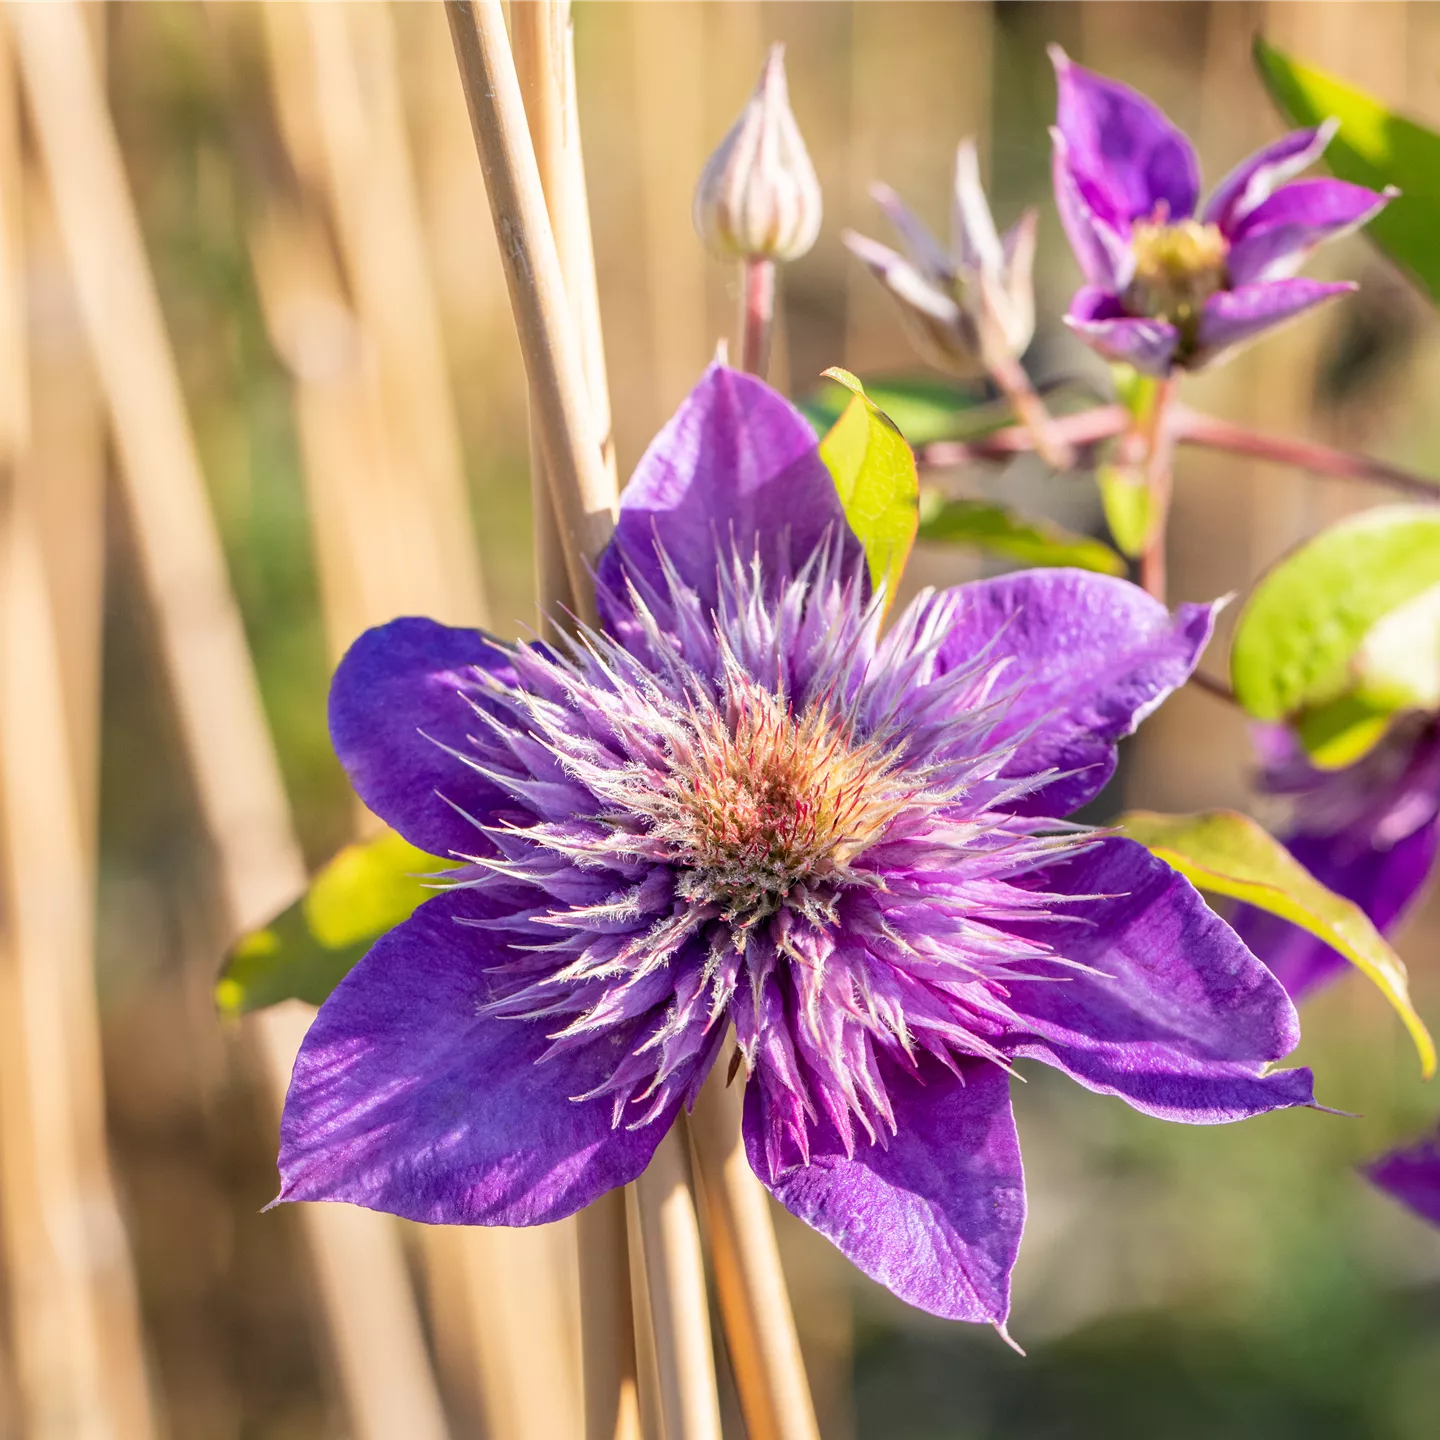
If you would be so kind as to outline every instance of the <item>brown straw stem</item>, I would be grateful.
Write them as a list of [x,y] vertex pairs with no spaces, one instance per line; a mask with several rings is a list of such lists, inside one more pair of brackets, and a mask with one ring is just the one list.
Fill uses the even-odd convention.
[[[0,15],[0,587],[0,850],[3,854],[3,936],[0,940],[0,1202],[18,1405],[24,1433],[44,1440],[65,1435],[145,1440],[156,1433],[131,1252],[109,1168],[98,1006],[94,980],[96,800],[99,711],[103,442],[85,423],[88,377],[72,352],[58,357],[31,346],[25,296],[36,281],[26,230],[38,239],[42,195],[26,196],[16,76],[8,22]],[[79,447],[55,421],[61,402],[73,399]],[[89,564],[89,573],[75,573],[71,556]]]
[[568,309],[560,259],[551,227],[499,0],[446,0],[446,9],[477,150],[485,180],[535,410],[539,420],[548,477],[565,550],[566,568],[581,620],[595,620],[594,586],[588,567],[595,562],[614,528],[614,486],[588,397],[581,344]]
[[655,1151],[647,1168],[635,1183],[644,1263],[656,1348],[661,1431],[666,1440],[721,1440],[721,1427],[700,1236],[684,1136],[684,1122],[678,1118]]
[[[304,874],[237,607],[228,583],[177,376],[110,117],[78,7],[69,0],[12,10],[25,85],[66,251],[119,452],[122,482],[195,788],[217,856],[230,924],[237,930],[265,922],[303,886]],[[389,1440],[396,1435],[442,1440],[445,1427],[394,1227],[360,1210],[314,1206],[302,1210],[354,1432],[365,1440]],[[309,1011],[284,1005],[257,1018],[272,1096],[278,1106]]]
[[727,1084],[723,1066],[717,1064],[702,1089],[690,1118],[690,1130],[700,1176],[722,1318],[749,1440],[818,1440],[819,1432],[780,1258],[767,1195],[750,1166],[741,1133],[743,1087]]
[[[547,210],[559,254],[568,306],[580,343],[587,398],[597,433],[604,437],[602,456],[613,487],[615,468],[597,286],[580,141],[570,8],[568,0],[521,0],[511,8],[514,55]],[[631,1300],[624,1198],[619,1192],[600,1198],[577,1216],[585,1440],[639,1440],[640,1428],[636,1374],[635,1321]],[[537,599],[542,622],[558,623],[575,605],[564,565],[564,551],[545,462],[538,404],[532,399],[531,444]]]

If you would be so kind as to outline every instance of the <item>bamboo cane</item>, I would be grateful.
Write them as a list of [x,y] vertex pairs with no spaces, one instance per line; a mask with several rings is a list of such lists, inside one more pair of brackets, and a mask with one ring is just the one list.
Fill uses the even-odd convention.
[[749,1166],[741,1133],[742,1090],[728,1084],[718,1064],[701,1090],[689,1121],[710,1235],[717,1290],[729,1351],[750,1440],[818,1440],[819,1432],[771,1218],[768,1196]]
[[[569,308],[580,342],[587,396],[613,485],[615,466],[596,281],[577,114],[573,42],[568,0],[517,0],[511,9],[515,59],[548,213],[557,244]],[[580,1272],[581,1334],[586,1440],[638,1440],[640,1420],[636,1387],[635,1319],[631,1302],[623,1202],[619,1195],[602,1197],[577,1217]],[[532,417],[532,507],[535,519],[536,585],[542,623],[574,608],[559,527],[551,497],[537,415]]]
[[487,188],[533,400],[540,419],[548,478],[565,548],[567,571],[580,618],[594,620],[593,585],[586,567],[598,557],[614,527],[614,488],[587,393],[582,349],[568,313],[563,276],[526,121],[499,0],[446,0],[446,8],[477,149]]
[[[237,609],[230,591],[164,327],[106,105],[76,4],[57,1],[12,9],[26,91],[120,457],[122,477],[191,770],[208,831],[215,846],[229,918],[237,929],[262,923],[302,887],[303,870]],[[393,1227],[349,1207],[303,1207],[302,1214],[354,1432],[370,1440],[403,1435],[439,1440],[446,1430]],[[278,1007],[255,1024],[273,1097],[278,1105],[308,1016],[302,1007]]]

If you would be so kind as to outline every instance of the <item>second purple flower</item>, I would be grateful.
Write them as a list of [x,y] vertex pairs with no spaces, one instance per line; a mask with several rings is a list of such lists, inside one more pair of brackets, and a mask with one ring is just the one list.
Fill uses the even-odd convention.
[[1315,246],[1367,223],[1392,196],[1329,178],[1295,180],[1325,149],[1334,131],[1330,125],[1290,133],[1249,157],[1226,176],[1201,209],[1199,166],[1191,141],[1146,96],[1073,63],[1058,46],[1051,49],[1058,87],[1057,123],[1052,132],[1054,186],[1059,214],[1087,283],[1074,296],[1066,322],[1106,358],[1161,377],[1175,368],[1199,369],[1263,333],[1356,286],[1349,282],[1324,283],[1296,273]]

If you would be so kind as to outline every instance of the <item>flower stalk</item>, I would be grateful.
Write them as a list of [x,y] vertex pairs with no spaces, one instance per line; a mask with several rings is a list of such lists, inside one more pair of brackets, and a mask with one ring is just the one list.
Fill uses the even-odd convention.
[[742,262],[741,366],[746,371],[764,379],[768,370],[774,321],[776,278],[776,267],[773,259],[763,256],[751,256]]

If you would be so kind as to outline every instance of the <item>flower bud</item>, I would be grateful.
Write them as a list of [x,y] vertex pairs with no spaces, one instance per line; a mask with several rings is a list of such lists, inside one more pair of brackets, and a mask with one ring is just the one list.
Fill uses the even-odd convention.
[[723,258],[795,260],[809,251],[819,232],[823,204],[818,180],[789,105],[781,44],[773,46],[756,90],[736,122],[707,162],[695,191],[692,213],[696,230],[711,252]]

